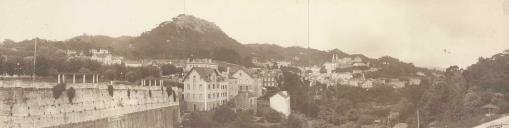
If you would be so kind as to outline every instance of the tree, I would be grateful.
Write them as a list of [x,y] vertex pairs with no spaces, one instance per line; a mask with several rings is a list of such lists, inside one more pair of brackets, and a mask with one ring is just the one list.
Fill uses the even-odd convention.
[[216,123],[208,118],[210,116],[205,113],[201,113],[195,112],[196,113],[191,113],[191,114],[188,120],[184,120],[183,123],[184,127],[193,128],[214,128],[218,125]]
[[256,128],[257,126],[255,122],[254,121],[254,117],[250,114],[247,112],[240,112],[237,116],[237,118],[230,124],[229,128]]
[[140,70],[140,74],[142,78],[145,77],[151,76],[156,77],[160,77],[161,73],[161,72],[160,68],[159,68],[155,66],[148,66],[144,67],[141,67]]
[[268,121],[272,123],[277,123],[281,121],[282,119],[282,114],[272,109],[270,109],[270,111],[265,114],[264,113],[264,118]]
[[114,69],[107,69],[104,73],[104,78],[109,80],[113,80],[117,78],[117,71]]
[[305,128],[307,122],[304,118],[303,115],[291,114],[288,118],[288,128]]
[[126,77],[127,81],[131,82],[135,82],[135,81],[139,80],[140,76],[139,72],[132,70],[128,72],[127,71]]
[[[35,74],[39,76],[48,76],[49,74],[49,70],[48,70],[50,67],[50,60],[47,58],[43,56],[38,56],[36,61]],[[33,65],[32,63],[31,65]]]
[[214,112],[213,116],[212,114],[212,119],[217,122],[223,124],[228,123],[234,120],[235,120],[236,116],[236,113],[232,110],[230,109],[232,108],[225,107],[221,107],[215,111]]
[[319,71],[319,72],[323,74],[323,73],[327,73],[327,71],[325,67],[323,66],[322,66]]
[[58,75],[58,70],[52,67],[48,69],[48,75],[54,77]]
[[79,69],[78,72],[81,73],[91,73],[92,71],[87,68],[83,67]]
[[169,64],[165,64],[161,66],[161,71],[163,75],[171,75],[173,74],[182,73],[182,69],[177,68],[175,65]]
[[224,61],[235,64],[241,64],[241,62],[242,58],[238,52],[232,49],[226,48],[216,48],[215,50],[214,48],[213,57],[214,59]]
[[253,64],[252,60],[253,58],[249,56],[245,56],[242,61],[242,65],[246,66],[247,67],[253,67],[256,65],[254,64]]

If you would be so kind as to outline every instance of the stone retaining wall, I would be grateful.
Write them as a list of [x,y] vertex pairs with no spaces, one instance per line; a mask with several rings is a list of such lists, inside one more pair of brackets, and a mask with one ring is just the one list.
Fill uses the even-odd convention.
[[[46,127],[57,126],[87,122],[104,119],[111,119],[111,117],[120,117],[127,114],[137,113],[152,110],[174,106],[179,106],[178,97],[174,98],[174,94],[168,95],[165,87],[155,86],[148,87],[124,85],[114,85],[113,97],[109,95],[107,83],[93,84],[82,84],[66,85],[68,90],[71,86],[76,90],[75,96],[70,103],[65,90],[60,97],[56,99],[53,96],[52,86],[56,85],[56,83],[38,83],[29,85],[17,83],[19,85],[8,85],[2,81],[0,88],[0,127],[19,128]],[[173,88],[176,94],[180,94],[177,88]],[[129,89],[130,95],[127,95]]]

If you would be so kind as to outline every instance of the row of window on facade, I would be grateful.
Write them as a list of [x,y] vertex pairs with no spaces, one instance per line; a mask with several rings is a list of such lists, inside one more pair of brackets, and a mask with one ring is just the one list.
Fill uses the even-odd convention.
[[[187,84],[187,87],[184,89],[189,90],[203,90],[203,88],[202,84],[199,84],[199,86],[196,86],[194,83],[191,89],[191,84]],[[225,89],[227,88],[226,85],[221,85],[217,84],[219,85],[213,84],[208,84],[208,88],[209,90],[212,89]]]
[[217,102],[212,102],[204,103],[208,105],[208,107],[202,106],[197,106],[197,104],[192,104],[192,106],[192,107],[194,107],[189,110],[196,111],[203,111],[214,110],[218,108],[222,105],[226,104],[229,101],[227,100],[221,100]]
[[[203,100],[204,98],[204,94],[185,94],[184,99],[193,100]],[[225,97],[227,97],[227,93],[225,92],[221,92],[223,93],[218,93],[208,94],[208,99],[215,99]]]

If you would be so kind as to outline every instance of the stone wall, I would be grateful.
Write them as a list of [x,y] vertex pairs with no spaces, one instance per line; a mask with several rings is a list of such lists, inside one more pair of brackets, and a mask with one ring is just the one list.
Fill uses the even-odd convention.
[[161,108],[139,112],[132,113],[117,117],[111,117],[90,121],[75,123],[62,125],[51,127],[52,128],[177,128],[178,126],[179,109],[178,106],[173,106],[169,107]]
[[[178,97],[174,99],[173,95],[167,95],[166,88],[154,86],[148,87],[124,85],[114,85],[113,97],[109,95],[107,83],[91,84],[75,84],[66,86],[67,90],[72,86],[75,90],[75,96],[71,103],[69,100],[65,90],[59,98],[55,99],[53,95],[52,86],[57,84],[46,83],[26,84],[15,82],[16,85],[10,85],[3,81],[0,85],[0,127],[18,128],[59,126],[99,120],[112,119],[112,117],[122,117],[125,115],[174,106],[179,106]],[[179,92],[177,88],[173,89],[178,96]],[[128,91],[131,94],[128,96]]]

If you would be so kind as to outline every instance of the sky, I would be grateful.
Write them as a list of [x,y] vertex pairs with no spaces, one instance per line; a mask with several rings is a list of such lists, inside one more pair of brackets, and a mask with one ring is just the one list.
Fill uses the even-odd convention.
[[348,53],[357,54],[363,54],[375,58],[388,55],[419,66],[430,67],[447,67],[453,65],[465,67],[476,62],[479,57],[488,57],[509,48],[509,2],[502,0],[310,0],[308,5],[308,0],[0,0],[0,40],[7,39],[19,41],[36,37],[53,40],[64,40],[83,34],[92,35],[125,36],[136,36],[155,27],[161,22],[170,20],[180,14],[190,14],[215,23],[220,27],[231,37],[244,44],[253,43],[270,43],[285,46],[298,46],[307,47],[308,41],[311,48],[326,50],[337,48]]

